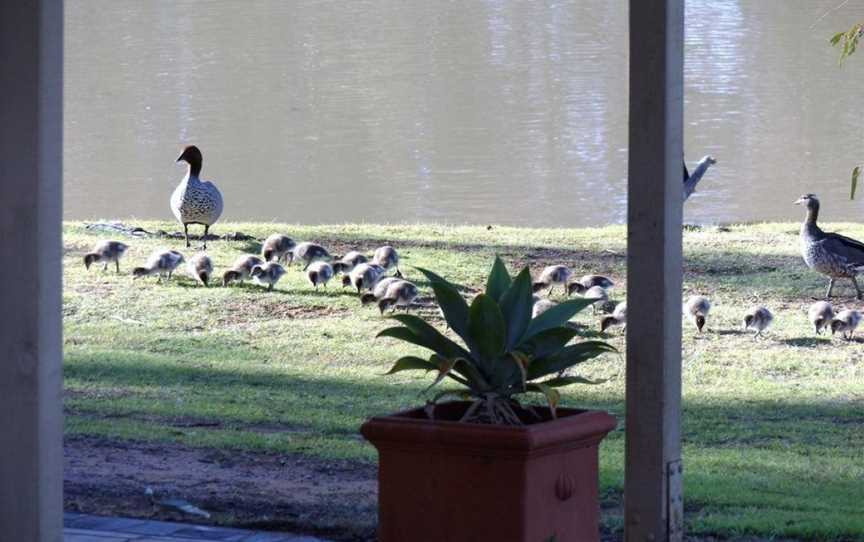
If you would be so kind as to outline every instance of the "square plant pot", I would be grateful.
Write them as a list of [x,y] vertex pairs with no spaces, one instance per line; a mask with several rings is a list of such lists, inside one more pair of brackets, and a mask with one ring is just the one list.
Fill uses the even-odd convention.
[[545,421],[523,426],[499,426],[457,422],[468,406],[467,402],[440,403],[435,410],[435,420],[429,420],[422,408],[369,419],[361,428],[362,433],[379,451],[379,542],[546,542],[554,536],[556,542],[590,542],[599,540],[598,444],[616,425],[616,420],[606,412],[562,408],[557,410],[558,419],[551,419],[548,409],[537,409]]

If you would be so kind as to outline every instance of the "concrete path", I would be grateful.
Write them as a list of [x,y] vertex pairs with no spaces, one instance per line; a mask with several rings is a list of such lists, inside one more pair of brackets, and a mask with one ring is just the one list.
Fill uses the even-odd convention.
[[325,540],[308,536],[293,535],[289,533],[259,532],[236,529],[170,522],[95,516],[67,512],[64,516],[64,542],[328,542]]

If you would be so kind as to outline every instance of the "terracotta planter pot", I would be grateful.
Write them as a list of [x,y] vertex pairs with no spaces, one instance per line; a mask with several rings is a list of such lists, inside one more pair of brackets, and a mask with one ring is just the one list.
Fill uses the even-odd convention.
[[558,419],[520,427],[471,424],[445,420],[458,420],[469,403],[451,402],[436,407],[436,421],[429,421],[422,409],[411,410],[384,417],[373,417],[362,426],[361,432],[379,451],[379,542],[545,542],[554,534],[557,542],[589,542],[599,540],[598,444],[616,425],[616,420],[606,412],[558,409]]

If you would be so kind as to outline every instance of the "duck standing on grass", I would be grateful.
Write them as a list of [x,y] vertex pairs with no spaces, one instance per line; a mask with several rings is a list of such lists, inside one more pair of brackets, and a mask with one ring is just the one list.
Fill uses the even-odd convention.
[[396,277],[385,277],[377,281],[371,292],[368,292],[362,295],[360,299],[362,305],[365,306],[381,299],[385,296],[390,285],[403,279]]
[[213,272],[213,264],[211,258],[207,255],[203,253],[198,253],[190,259],[187,264],[188,270],[192,276],[204,286],[207,287]]
[[746,314],[743,320],[744,328],[745,330],[752,329],[756,331],[756,336],[759,336],[763,331],[769,327],[773,320],[773,315],[766,307],[754,307]]
[[357,289],[358,295],[363,289],[372,290],[383,277],[386,271],[382,266],[376,264],[360,263],[348,275],[342,276],[343,287],[348,286],[352,286]]
[[706,322],[707,317],[711,309],[711,302],[707,297],[700,295],[694,295],[689,297],[683,307],[685,316],[695,325],[700,333],[702,332]]
[[316,290],[320,284],[326,288],[327,283],[334,275],[333,269],[329,263],[321,261],[317,261],[310,264],[307,271],[307,278]]
[[330,260],[330,253],[322,246],[318,244],[310,242],[303,242],[294,246],[292,260],[297,259],[303,261],[305,264],[303,270],[307,270],[310,264],[315,261],[324,260]]
[[124,255],[128,249],[128,245],[118,241],[108,240],[99,242],[92,251],[84,255],[84,259],[85,268],[89,270],[90,265],[95,262],[103,262],[103,271],[107,270],[108,263],[114,261],[116,268],[116,272],[120,273],[119,261]]
[[350,273],[355,267],[361,263],[365,263],[369,260],[365,255],[357,251],[350,251],[344,255],[341,259],[332,265],[335,274],[343,273],[342,274]]
[[533,284],[533,292],[537,292],[545,288],[549,288],[547,295],[551,295],[552,291],[556,285],[562,285],[567,290],[567,283],[571,275],[570,269],[563,265],[552,265],[544,268],[537,280]]
[[809,268],[829,277],[829,282],[826,297],[830,299],[836,278],[847,278],[851,280],[856,290],[857,299],[861,300],[862,296],[856,277],[864,266],[864,244],[856,240],[834,233],[827,233],[821,230],[817,224],[820,202],[814,194],[802,195],[794,204],[798,205],[803,204],[807,209],[807,214],[800,231],[801,248],[804,261]]
[[808,318],[810,322],[814,327],[817,335],[821,334],[822,330],[830,326],[834,316],[833,308],[830,303],[823,301],[819,301],[811,305],[808,312]]
[[275,259],[279,263],[284,262],[289,266],[293,261],[293,251],[297,244],[289,237],[282,234],[274,233],[265,240],[262,246],[262,256],[264,261],[270,261]]
[[372,262],[375,264],[380,266],[387,270],[395,267],[398,272],[399,257],[395,248],[389,245],[378,247],[374,252]]
[[398,280],[389,284],[385,294],[378,302],[379,309],[382,315],[389,308],[403,307],[406,313],[410,305],[417,296],[418,292],[417,286],[412,283],[405,280]]
[[836,334],[838,330],[847,341],[851,341],[854,333],[861,321],[862,315],[858,310],[843,310],[837,314],[831,323],[832,335]]
[[186,246],[190,247],[188,228],[190,224],[204,225],[203,246],[206,250],[206,242],[209,229],[219,218],[223,210],[223,199],[220,191],[212,182],[200,180],[199,176],[201,171],[203,159],[201,151],[193,144],[184,149],[177,162],[184,161],[189,165],[187,173],[173,193],[170,200],[171,209],[177,220],[183,224]]
[[601,332],[605,332],[610,327],[618,325],[626,326],[627,305],[626,302],[621,302],[615,306],[615,308],[611,316],[604,317],[601,321]]
[[614,282],[607,277],[600,275],[585,275],[577,281],[567,284],[567,292],[568,296],[574,294],[574,293],[582,295],[589,289],[598,286],[606,290],[610,289],[614,286]]
[[233,281],[238,281],[240,282],[251,277],[252,269],[265,263],[261,258],[255,255],[247,254],[239,257],[233,262],[232,267],[223,274],[223,286],[228,286]]
[[132,272],[134,279],[152,275],[158,275],[157,283],[161,283],[163,276],[170,279],[174,270],[184,261],[184,257],[180,252],[172,250],[165,250],[152,253],[143,266],[134,268]]
[[267,285],[267,290],[272,291],[275,285],[285,273],[285,269],[277,263],[273,262],[266,262],[264,263],[253,267],[250,274],[255,282],[261,285]]

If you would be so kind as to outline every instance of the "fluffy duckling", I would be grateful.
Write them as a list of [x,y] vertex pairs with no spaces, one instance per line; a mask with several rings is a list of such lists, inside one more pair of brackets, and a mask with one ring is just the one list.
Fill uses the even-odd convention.
[[255,282],[261,285],[268,285],[268,291],[272,291],[274,286],[285,273],[285,269],[280,264],[273,262],[267,262],[253,267],[250,274]]
[[689,297],[684,305],[684,314],[690,321],[694,323],[700,333],[701,333],[705,325],[707,317],[711,309],[711,302],[707,297],[700,295],[694,295]]
[[365,306],[385,297],[387,290],[392,283],[397,282],[402,279],[395,277],[385,277],[378,280],[371,292],[366,293],[361,296],[361,304]]
[[810,322],[814,327],[817,335],[821,334],[822,330],[830,326],[834,317],[834,313],[832,305],[825,301],[819,301],[812,304],[808,312],[808,317]]
[[532,310],[532,318],[536,318],[540,315],[557,305],[557,303],[548,299],[538,297],[540,296],[533,296],[534,304]]
[[366,263],[368,260],[365,255],[357,251],[350,251],[344,255],[341,259],[332,265],[335,274],[344,273],[342,274],[348,273],[361,263]]
[[295,259],[302,260],[305,264],[303,271],[307,270],[309,266],[313,261],[326,260],[330,260],[330,255],[324,247],[318,244],[310,242],[304,242],[297,245],[293,250],[292,262]]
[[614,287],[614,282],[607,277],[600,275],[585,275],[577,281],[567,284],[567,292],[568,296],[574,293],[579,294],[584,294],[584,292],[593,287],[598,286],[606,290]]
[[380,266],[387,270],[394,268],[398,271],[399,256],[395,248],[389,245],[378,247],[374,252],[372,262],[375,264]]
[[274,233],[269,236],[264,242],[262,246],[262,257],[265,262],[274,260],[278,263],[283,262],[290,266],[293,261],[293,251],[297,245],[290,237],[282,234]]
[[343,287],[348,286],[354,286],[357,290],[358,294],[364,289],[371,290],[382,277],[386,271],[382,266],[376,264],[360,263],[347,275],[343,276]]
[[206,287],[213,272],[213,264],[211,258],[204,253],[198,253],[189,260],[187,266],[189,273]]
[[315,261],[308,266],[307,273],[307,277],[316,290],[319,285],[326,287],[327,282],[334,277],[334,271],[332,267],[329,263],[321,261]]
[[533,284],[533,291],[537,292],[545,288],[549,288],[547,295],[551,293],[555,285],[562,285],[566,289],[566,285],[572,273],[569,268],[563,265],[554,265],[544,268],[539,277]]
[[831,323],[832,335],[836,334],[839,331],[846,340],[852,340],[854,332],[860,323],[863,315],[857,310],[843,310],[835,316]]
[[627,305],[625,301],[616,305],[612,314],[601,319],[601,332],[605,332],[610,327],[618,325],[626,326]]
[[231,268],[223,274],[223,286],[228,286],[231,282],[236,280],[242,282],[246,279],[250,278],[252,269],[256,266],[262,265],[264,261],[256,255],[247,254],[239,257],[234,261]]
[[756,336],[760,335],[763,331],[769,327],[773,320],[773,315],[766,307],[753,307],[744,317],[743,322],[745,330],[750,329],[756,330]]
[[378,302],[379,309],[382,315],[389,308],[404,307],[406,311],[418,294],[418,290],[417,286],[410,282],[396,279],[398,280],[390,283],[385,294]]
[[184,262],[184,257],[180,252],[172,250],[163,250],[152,253],[143,266],[134,268],[132,272],[134,280],[135,279],[151,275],[158,275],[157,282],[161,282],[163,275],[170,279],[173,272],[180,264]]
[[96,244],[92,251],[84,255],[84,259],[85,268],[89,270],[90,265],[95,262],[103,262],[103,271],[107,270],[108,263],[114,261],[116,268],[116,272],[120,273],[119,264],[119,260],[124,256],[129,246],[119,241],[105,240]]

